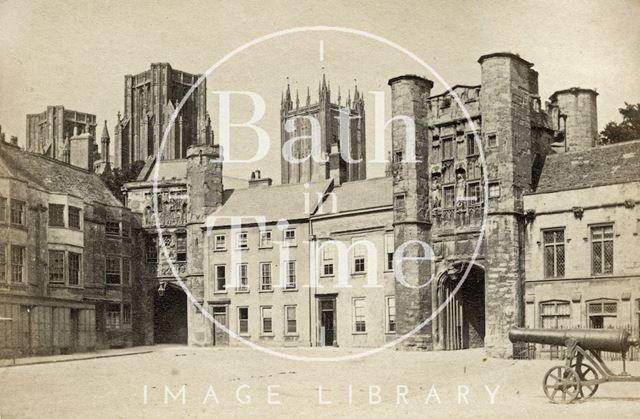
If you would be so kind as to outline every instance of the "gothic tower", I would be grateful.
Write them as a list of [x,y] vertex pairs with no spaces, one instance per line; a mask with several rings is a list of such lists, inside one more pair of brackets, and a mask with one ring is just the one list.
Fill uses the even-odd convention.
[[[430,257],[423,247],[412,241],[420,241],[430,246],[431,232],[431,224],[428,211],[429,195],[428,161],[429,151],[427,120],[427,103],[433,83],[429,80],[415,75],[404,75],[389,80],[392,96],[392,165],[394,204],[394,240],[396,249],[403,244],[407,245],[403,254],[405,258],[416,258],[393,266],[396,273],[395,291],[396,299],[396,328],[398,335],[406,334],[427,319],[432,310],[431,288],[428,283],[431,273],[431,263],[424,257]],[[428,324],[411,337],[403,341],[402,345],[410,348],[433,349],[432,325]],[[413,153],[407,151],[407,126],[412,120],[415,125],[415,161],[409,157]],[[402,270],[405,283],[398,281],[398,270]]]
[[[331,89],[324,75],[322,81],[318,86],[318,101],[312,104],[309,89],[307,89],[306,99],[301,104],[298,91],[293,99],[289,84],[281,100],[281,148],[290,140],[300,138],[292,142],[291,153],[294,159],[303,160],[312,153],[311,135],[315,120],[319,126],[320,146],[321,156],[315,159],[310,157],[300,163],[289,161],[281,152],[281,183],[299,183],[322,180],[335,176],[336,183],[366,179],[366,146],[364,100],[356,85],[353,101],[350,92],[344,105],[339,91],[335,104],[331,100]],[[341,158],[342,155],[348,155],[349,159]],[[343,126],[341,135],[341,120]]]
[[[172,69],[169,63],[152,63],[150,69],[140,74],[125,76],[124,107],[124,115],[118,115],[118,121],[115,128],[115,167],[125,167],[135,161],[146,159],[157,154],[165,131],[169,125],[172,115],[181,101],[200,76]],[[198,86],[185,103],[170,130],[162,155],[162,159],[183,159],[187,157],[187,150],[190,145],[211,144],[210,124],[206,109],[206,79]]]

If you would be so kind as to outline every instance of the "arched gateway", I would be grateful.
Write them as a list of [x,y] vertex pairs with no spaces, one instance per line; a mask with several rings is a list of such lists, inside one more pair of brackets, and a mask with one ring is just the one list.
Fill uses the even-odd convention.
[[[437,337],[440,349],[447,350],[467,349],[484,346],[485,330],[485,274],[483,266],[472,264],[463,284],[437,317]],[[468,262],[459,261],[451,264],[448,269],[439,276],[437,287],[437,306],[444,304],[454,291],[469,266]]]

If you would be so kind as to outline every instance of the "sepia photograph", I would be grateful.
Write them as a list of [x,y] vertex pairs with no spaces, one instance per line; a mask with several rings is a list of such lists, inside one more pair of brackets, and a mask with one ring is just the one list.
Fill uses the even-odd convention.
[[640,0],[360,0],[356,1],[158,0],[0,0],[0,418],[567,418],[637,418],[640,414],[640,76]]

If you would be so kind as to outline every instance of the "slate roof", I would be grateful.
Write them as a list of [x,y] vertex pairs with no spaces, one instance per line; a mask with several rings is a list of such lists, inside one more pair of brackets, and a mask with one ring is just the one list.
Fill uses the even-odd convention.
[[[187,165],[188,161],[185,159],[176,159],[174,160],[162,160],[159,170],[158,177],[159,180],[169,180],[171,179],[182,180],[186,179],[187,171]],[[155,157],[149,157],[140,172],[136,180],[137,182],[152,181],[155,170]],[[248,188],[248,180],[236,177],[223,175],[223,184],[225,188],[231,189]]]
[[77,196],[87,202],[97,202],[107,205],[121,207],[122,205],[114,196],[103,182],[97,175],[54,159],[28,152],[7,144],[0,144],[0,166],[5,165],[5,175],[14,176],[25,181],[30,185],[48,192],[66,194]]
[[[393,205],[393,186],[391,177],[379,177],[363,180],[343,183],[343,184],[334,188],[333,192],[337,201],[337,209],[339,213]],[[332,210],[331,198],[328,198],[324,208],[325,215]]]
[[640,181],[640,140],[598,147],[582,151],[554,154],[547,156],[535,194],[551,192],[594,187],[636,181]]
[[[214,226],[229,226],[231,216],[264,216],[267,223],[282,219],[293,220],[307,219],[309,215],[305,209],[305,192],[308,196],[311,211],[317,203],[317,194],[327,191],[331,181],[327,181],[310,183],[307,188],[302,184],[290,184],[244,189],[224,190],[224,204],[210,216],[208,223],[210,225],[211,220],[215,220]],[[339,213],[388,206],[392,206],[392,177],[381,177],[364,180],[349,182],[333,188]],[[327,198],[324,215],[328,214],[332,209],[331,198]]]
[[[310,209],[315,202],[316,194],[325,191],[329,181],[319,182],[309,183],[307,188],[302,184],[291,184],[257,187],[245,189],[227,189],[224,193],[224,204],[210,215],[206,225],[210,225],[211,220],[215,220],[214,226],[229,225],[231,216],[246,216],[251,217],[256,216],[265,217],[266,223],[283,219],[291,220],[308,218],[308,214],[305,208],[305,192],[308,193]],[[246,223],[252,223],[248,219]]]

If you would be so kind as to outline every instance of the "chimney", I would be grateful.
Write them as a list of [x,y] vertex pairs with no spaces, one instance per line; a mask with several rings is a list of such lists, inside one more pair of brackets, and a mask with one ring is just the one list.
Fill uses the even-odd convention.
[[248,182],[249,188],[264,187],[271,186],[272,184],[272,179],[270,178],[261,178],[261,174],[260,170],[257,170],[253,172],[252,171],[250,179]]
[[[94,138],[88,133],[83,133],[81,134],[75,135],[69,139],[68,143],[69,163],[74,166],[90,171],[93,171],[94,167],[94,148],[95,150]],[[77,133],[77,128],[73,130]]]

